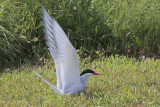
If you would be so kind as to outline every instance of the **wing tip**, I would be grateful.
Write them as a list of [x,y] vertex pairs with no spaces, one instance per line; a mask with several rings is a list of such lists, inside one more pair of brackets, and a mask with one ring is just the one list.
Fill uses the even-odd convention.
[[42,4],[40,4],[41,9],[40,7],[40,9],[43,13],[44,10],[45,12],[46,10]]

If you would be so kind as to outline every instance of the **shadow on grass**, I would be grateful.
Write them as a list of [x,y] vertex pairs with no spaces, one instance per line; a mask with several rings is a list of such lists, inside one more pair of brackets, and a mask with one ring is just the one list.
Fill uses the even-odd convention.
[[10,71],[9,72],[15,71],[13,70],[18,69],[22,67],[20,66],[24,66],[28,67],[29,65],[30,67],[34,66],[32,67],[37,66],[44,66],[45,62],[49,60],[41,57],[42,58],[37,58],[33,57],[31,58],[27,58],[22,60],[20,59],[21,60],[11,61],[6,61],[5,63],[1,63],[0,66],[1,66],[0,69],[0,73],[6,72]]

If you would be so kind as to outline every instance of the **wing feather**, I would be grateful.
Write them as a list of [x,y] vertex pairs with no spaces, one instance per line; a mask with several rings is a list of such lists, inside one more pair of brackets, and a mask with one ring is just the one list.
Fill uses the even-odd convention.
[[45,30],[44,30],[45,32],[47,43],[51,55],[54,60],[56,68],[57,80],[57,87],[61,89],[64,93],[70,92],[72,89],[77,88],[81,88],[82,86],[82,84],[80,80],[79,64],[79,60],[75,49],[70,42],[68,38],[61,27],[60,26],[55,19],[50,16],[43,6],[42,5],[42,9],[41,9],[43,14],[42,19],[43,19],[43,23]]

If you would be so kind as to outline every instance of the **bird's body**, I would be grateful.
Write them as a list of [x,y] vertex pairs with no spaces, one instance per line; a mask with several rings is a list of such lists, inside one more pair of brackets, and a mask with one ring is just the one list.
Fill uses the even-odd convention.
[[93,71],[89,69],[86,70],[82,72],[81,77],[80,75],[79,64],[79,60],[75,49],[70,42],[68,38],[61,27],[60,26],[55,19],[50,16],[43,6],[41,10],[43,14],[42,18],[44,27],[45,37],[47,41],[48,48],[50,52],[50,54],[54,60],[55,65],[56,69],[57,83],[57,87],[51,84],[43,78],[38,74],[39,73],[34,72],[39,76],[53,89],[55,93],[63,95],[66,94],[75,95],[73,94],[84,92],[85,90],[86,82],[89,77],[93,75],[98,75],[98,73],[96,73]]

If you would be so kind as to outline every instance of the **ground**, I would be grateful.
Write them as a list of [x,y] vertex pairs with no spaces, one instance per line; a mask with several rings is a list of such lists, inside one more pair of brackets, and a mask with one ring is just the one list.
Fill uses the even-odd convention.
[[87,83],[86,92],[85,94],[77,95],[73,97],[69,96],[59,96],[55,95],[54,91],[39,77],[29,70],[31,68],[33,69],[41,75],[47,80],[54,85],[56,85],[56,77],[55,68],[52,60],[45,60],[43,65],[32,65],[28,63],[27,64],[23,64],[18,68],[14,69],[6,69],[1,73],[0,78],[0,107],[7,106],[67,106],[87,106],[85,107],[92,106],[125,106],[156,106],[160,105],[160,71],[159,73],[160,67],[160,60],[156,60],[152,58],[147,58],[139,61],[134,58],[130,58],[123,56],[115,55],[117,56],[105,57],[101,57],[95,60],[90,63],[90,57],[80,60],[81,73],[83,69],[90,68],[97,72],[101,74],[100,76],[94,76],[89,79]]

